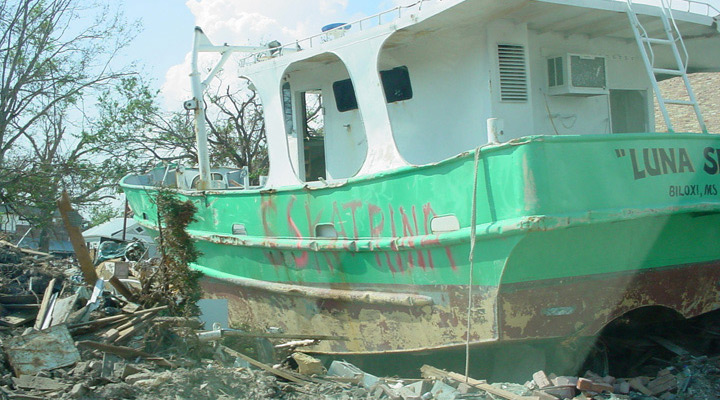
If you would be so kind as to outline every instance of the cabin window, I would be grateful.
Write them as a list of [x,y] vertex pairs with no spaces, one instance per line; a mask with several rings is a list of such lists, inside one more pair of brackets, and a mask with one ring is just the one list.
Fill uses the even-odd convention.
[[344,112],[356,109],[358,109],[358,105],[351,79],[346,79],[344,80],[333,82],[333,91],[337,108],[339,112]]
[[285,82],[282,86],[282,91],[283,113],[285,128],[287,136],[293,134],[293,128],[294,126],[293,121],[292,98],[292,94],[289,82]]
[[386,99],[388,103],[412,99],[413,95],[408,69],[405,65],[388,70],[382,71],[380,73]]
[[497,48],[498,53],[500,88],[501,101],[520,102],[525,102],[528,100],[527,77],[527,71],[525,57],[525,48],[521,45],[499,44]]

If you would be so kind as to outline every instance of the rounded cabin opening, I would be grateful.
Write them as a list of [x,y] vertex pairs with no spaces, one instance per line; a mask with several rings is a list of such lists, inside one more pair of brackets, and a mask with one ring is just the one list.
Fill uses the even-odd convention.
[[290,64],[286,70],[280,87],[282,101],[284,122],[289,154],[293,167],[299,179],[305,182],[349,178],[355,176],[364,162],[367,152],[366,134],[355,93],[354,85],[343,62],[335,54],[325,53],[311,58]]
[[[485,126],[487,117],[490,113],[490,98],[488,88],[489,73],[484,63],[487,45],[486,34],[482,26],[451,26],[446,28],[424,27],[419,24],[410,31],[398,31],[388,38],[381,49],[378,62],[378,72],[381,78],[388,112],[396,145],[401,156],[410,164],[421,165],[436,162],[474,148],[486,141]],[[456,46],[448,46],[448,43],[463,43]]]

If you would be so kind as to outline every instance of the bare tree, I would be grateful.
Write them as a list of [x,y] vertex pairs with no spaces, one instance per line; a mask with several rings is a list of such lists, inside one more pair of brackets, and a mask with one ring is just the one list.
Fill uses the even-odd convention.
[[208,120],[211,135],[208,139],[214,150],[213,161],[217,164],[228,164],[237,167],[248,166],[250,178],[256,179],[261,175],[267,175],[269,168],[265,124],[262,105],[259,100],[257,92],[245,81],[246,85],[234,90],[229,85],[224,87],[224,93],[210,96],[210,104],[219,111],[215,121]]
[[[137,77],[130,77],[123,80],[122,84],[105,94],[101,103],[102,118],[99,123],[98,137],[124,143],[122,149],[112,149],[114,156],[129,160],[142,160],[146,168],[157,162],[184,162],[190,165],[198,162],[193,119],[190,113],[184,111],[165,113],[157,107],[157,94]],[[248,167],[252,182],[257,183],[259,176],[267,174],[268,168],[267,146],[262,106],[256,92],[248,86],[234,87],[219,84],[217,93],[209,96],[206,106],[209,110],[206,118],[209,128],[208,139],[213,166]]]

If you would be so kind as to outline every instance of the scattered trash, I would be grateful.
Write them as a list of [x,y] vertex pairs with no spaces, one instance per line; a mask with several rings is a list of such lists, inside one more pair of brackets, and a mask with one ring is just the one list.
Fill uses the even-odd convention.
[[[654,400],[714,398],[720,387],[720,357],[698,356],[686,342],[676,342],[667,337],[648,336],[642,343],[650,354],[643,357],[643,374],[626,378],[616,378],[603,371],[587,371],[581,376],[557,376],[547,369],[535,372],[524,385],[517,383],[492,383],[429,365],[423,365],[412,379],[379,377],[345,361],[321,359],[298,349],[325,340],[348,340],[343,337],[319,335],[298,335],[269,328],[267,332],[249,332],[224,326],[227,310],[226,302],[209,301],[201,307],[206,319],[170,314],[170,305],[148,302],[141,292],[143,278],[134,271],[150,271],[153,265],[122,261],[106,261],[94,270],[98,276],[92,285],[86,281],[77,264],[0,241],[0,395],[0,399],[20,398],[27,399],[60,398],[87,399],[119,398],[150,399],[162,398],[225,399],[281,398],[306,400],[315,399],[434,400],[476,399],[480,400],[633,399]],[[713,325],[709,323],[702,337],[720,339]],[[263,354],[260,342],[271,350]]]
[[34,375],[42,371],[73,365],[81,359],[78,351],[74,344],[66,325],[61,325],[56,327],[41,331],[37,331],[3,340],[3,345],[10,364],[18,377],[22,375]]

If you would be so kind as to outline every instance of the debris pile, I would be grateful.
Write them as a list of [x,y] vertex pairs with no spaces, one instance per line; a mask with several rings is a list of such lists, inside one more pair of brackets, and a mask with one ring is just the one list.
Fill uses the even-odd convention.
[[651,368],[645,363],[644,375],[618,378],[589,371],[580,376],[564,376],[538,371],[524,383],[491,383],[427,365],[422,366],[414,379],[378,377],[342,360],[321,360],[298,350],[319,340],[343,340],[337,337],[245,332],[216,326],[206,331],[199,318],[172,315],[167,304],[147,303],[142,298],[140,280],[133,280],[134,270],[147,273],[152,264],[130,264],[117,260],[106,261],[95,269],[96,279],[92,286],[85,281],[86,272],[69,260],[60,260],[44,253],[18,248],[7,242],[0,242],[0,399],[39,399],[50,398],[95,399],[117,398],[128,399],[342,399],[407,400],[496,399],[519,400],[594,399],[714,399],[720,391],[720,357],[698,356],[665,339],[654,338],[654,345],[666,351],[663,357],[653,352]]

